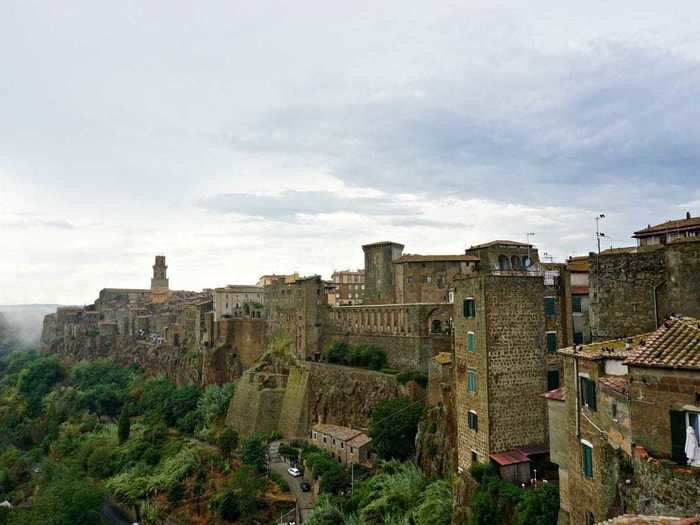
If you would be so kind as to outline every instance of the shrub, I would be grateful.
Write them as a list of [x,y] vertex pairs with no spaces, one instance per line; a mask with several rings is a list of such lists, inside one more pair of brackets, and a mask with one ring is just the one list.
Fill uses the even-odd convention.
[[343,342],[335,342],[331,347],[327,353],[327,358],[330,363],[347,364],[348,360],[349,348],[347,344]]
[[238,445],[239,437],[238,433],[232,428],[227,426],[220,434],[218,438],[218,445],[225,457],[230,457],[232,451],[236,449]]
[[418,370],[413,369],[400,372],[397,376],[397,380],[401,385],[405,384],[410,381],[415,381],[419,385],[424,388],[426,387],[428,382],[428,378],[426,374]]
[[174,484],[168,489],[167,496],[169,503],[177,503],[183,499],[185,494],[183,483],[179,482]]
[[491,463],[484,463],[481,462],[473,464],[470,468],[470,475],[479,483],[485,483],[491,480],[495,479],[499,479],[498,471],[495,465]]
[[222,493],[217,494],[212,497],[209,502],[209,509],[216,513],[218,517],[226,521],[235,521],[239,519],[240,515],[240,504],[238,496],[230,488]]
[[258,433],[245,439],[243,443],[243,452],[242,459],[244,464],[254,467],[257,471],[261,472],[265,469],[267,452],[267,446],[263,438]]

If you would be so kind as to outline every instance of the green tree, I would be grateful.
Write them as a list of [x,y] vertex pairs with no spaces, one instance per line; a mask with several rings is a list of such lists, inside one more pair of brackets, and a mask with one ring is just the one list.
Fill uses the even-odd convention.
[[18,390],[28,398],[30,402],[30,412],[35,413],[39,411],[41,399],[50,391],[51,387],[57,383],[65,377],[65,370],[54,355],[49,357],[43,357],[29,363],[27,367],[23,369],[19,376],[18,385]]
[[335,342],[327,352],[327,358],[330,363],[347,364],[348,356],[349,352],[349,348],[347,344],[343,342]]
[[120,445],[126,442],[129,438],[131,425],[129,407],[128,403],[123,406],[118,422],[118,439]]
[[517,525],[556,525],[558,520],[558,514],[560,505],[558,488],[554,485],[550,484],[545,484],[535,489],[525,491],[520,502],[517,507],[518,513]]
[[252,521],[255,517],[258,506],[257,501],[260,494],[265,488],[267,484],[267,479],[259,475],[252,466],[244,465],[234,472],[232,487],[239,501],[240,516],[245,521]]
[[220,434],[218,440],[218,445],[225,457],[229,458],[232,452],[236,449],[238,445],[239,437],[238,433],[231,427],[227,426]]
[[452,514],[452,492],[450,484],[444,480],[438,480],[429,484],[424,491],[419,504],[413,511],[414,520],[416,525],[450,525]]
[[216,513],[218,517],[226,521],[237,521],[240,517],[241,513],[240,508],[240,502],[238,497],[232,489],[228,489],[222,493],[216,495],[211,498],[209,504],[209,508]]
[[204,426],[207,427],[214,421],[224,417],[228,408],[234,392],[234,383],[229,383],[222,385],[208,385],[197,402],[197,411]]
[[103,491],[84,480],[57,478],[35,496],[32,509],[29,514],[25,516],[27,525],[93,525],[101,521],[100,512],[103,496]]
[[254,434],[243,440],[243,448],[242,459],[244,464],[254,467],[259,472],[264,471],[266,466],[267,449],[267,445],[263,438],[259,434]]
[[424,406],[420,403],[411,402],[407,397],[398,397],[381,403],[372,411],[369,429],[369,433],[372,440],[372,449],[381,457],[387,459],[398,459],[402,461],[409,459],[415,452],[415,439],[418,425],[424,413]]
[[341,525],[345,523],[345,518],[343,512],[337,507],[333,505],[328,497],[324,495],[317,503],[314,507],[308,519],[305,523],[308,525]]

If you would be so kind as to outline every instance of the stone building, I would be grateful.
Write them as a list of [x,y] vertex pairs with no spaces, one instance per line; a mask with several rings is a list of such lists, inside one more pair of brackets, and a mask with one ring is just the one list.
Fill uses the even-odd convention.
[[637,239],[639,246],[655,245],[660,244],[667,244],[679,238],[693,238],[700,237],[700,217],[691,217],[691,213],[687,211],[685,219],[671,220],[653,226],[649,225],[645,228],[638,231],[634,232],[633,238]]
[[227,285],[227,286],[214,289],[213,293],[215,320],[218,321],[224,317],[249,318],[262,318],[264,313],[264,288],[259,286],[243,285]]
[[299,272],[295,272],[291,274],[269,274],[263,275],[257,280],[256,286],[263,287],[268,286],[274,284],[293,284],[299,277]]
[[336,425],[318,423],[314,425],[309,433],[309,439],[310,443],[327,452],[340,463],[345,464],[367,464],[369,460],[370,445],[372,440],[362,430]]
[[523,271],[519,274],[503,275],[485,272],[457,280],[455,284],[454,350],[455,356],[454,371],[459,469],[466,472],[474,463],[489,461],[492,454],[506,452],[517,448],[540,447],[543,453],[547,442],[547,424],[545,400],[540,396],[547,388],[547,351],[545,299],[545,285],[542,273]]
[[402,255],[404,245],[393,242],[386,241],[369,244],[362,246],[365,260],[365,289],[364,304],[396,304],[395,289],[395,275],[393,262]]
[[334,271],[331,278],[332,288],[328,293],[333,296],[333,304],[338,306],[362,304],[364,299],[365,281],[364,270],[359,269],[354,271],[350,270]]
[[394,297],[396,302],[400,304],[423,303],[449,303],[449,290],[456,278],[465,276],[476,271],[479,260],[478,257],[467,255],[415,255],[407,254],[399,257],[393,261],[395,289]]
[[597,341],[629,336],[641,332],[655,330],[669,314],[681,314],[694,317],[700,316],[700,238],[677,238],[666,244],[649,244],[637,247],[611,249],[590,256],[590,308],[589,315],[592,340]]
[[589,293],[589,276],[590,264],[588,256],[581,256],[577,257],[571,257],[567,260],[566,267],[570,275],[571,283],[572,309],[572,320],[573,340],[574,344],[588,344],[591,340],[591,334],[589,318],[589,310],[590,306]]
[[465,255],[469,255],[477,257],[480,262],[480,268],[485,271],[499,271],[506,272],[511,270],[516,271],[526,270],[540,262],[539,259],[538,251],[530,244],[507,240],[496,240],[490,242],[472,246],[465,251]]
[[[698,395],[700,391],[700,330],[697,319],[675,318],[666,321],[663,326],[653,333],[559,350],[564,359],[565,381],[565,425],[550,425],[551,459],[560,465],[560,523],[573,525],[593,523],[628,512],[634,512],[680,516],[700,512],[700,460],[696,469],[689,465],[683,450],[689,426],[697,425],[700,409]],[[550,417],[560,417],[559,408],[549,401]],[[562,427],[566,433],[566,440],[560,437]]]
[[301,359],[319,359],[321,354],[321,338],[323,331],[322,323],[325,318],[327,306],[327,296],[325,292],[325,282],[318,276],[298,278],[292,283],[286,284],[280,281],[264,287],[264,300],[267,324],[266,328],[270,340],[276,333],[283,333],[290,338],[295,355]]

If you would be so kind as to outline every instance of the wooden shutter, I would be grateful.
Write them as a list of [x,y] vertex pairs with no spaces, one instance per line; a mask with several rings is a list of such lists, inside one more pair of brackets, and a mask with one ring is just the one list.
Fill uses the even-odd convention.
[[468,333],[467,336],[467,351],[470,352],[474,352],[475,342],[475,337],[474,333]]
[[558,388],[560,385],[559,374],[559,370],[549,370],[547,376],[548,386],[548,390],[552,390]]
[[671,450],[673,460],[683,465],[687,464],[687,457],[685,453],[686,427],[686,416],[684,412],[671,410],[670,412],[671,434]]
[[466,319],[467,318],[469,317],[469,299],[464,299],[463,304],[463,315]]
[[544,300],[544,305],[545,315],[548,316],[554,316],[555,314],[555,299],[552,297],[546,297]]
[[592,449],[588,446],[582,443],[581,445],[582,459],[582,464],[583,474],[587,477],[593,477],[592,454]]
[[550,354],[556,353],[557,345],[557,337],[556,333],[552,333],[550,332],[546,334],[547,350]]

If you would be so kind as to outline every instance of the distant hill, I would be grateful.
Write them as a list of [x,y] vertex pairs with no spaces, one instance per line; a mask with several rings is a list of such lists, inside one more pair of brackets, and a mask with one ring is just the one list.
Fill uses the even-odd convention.
[[34,347],[38,345],[41,334],[44,316],[55,312],[59,305],[53,304],[29,304],[25,305],[0,305],[0,352],[7,351],[18,348]]

